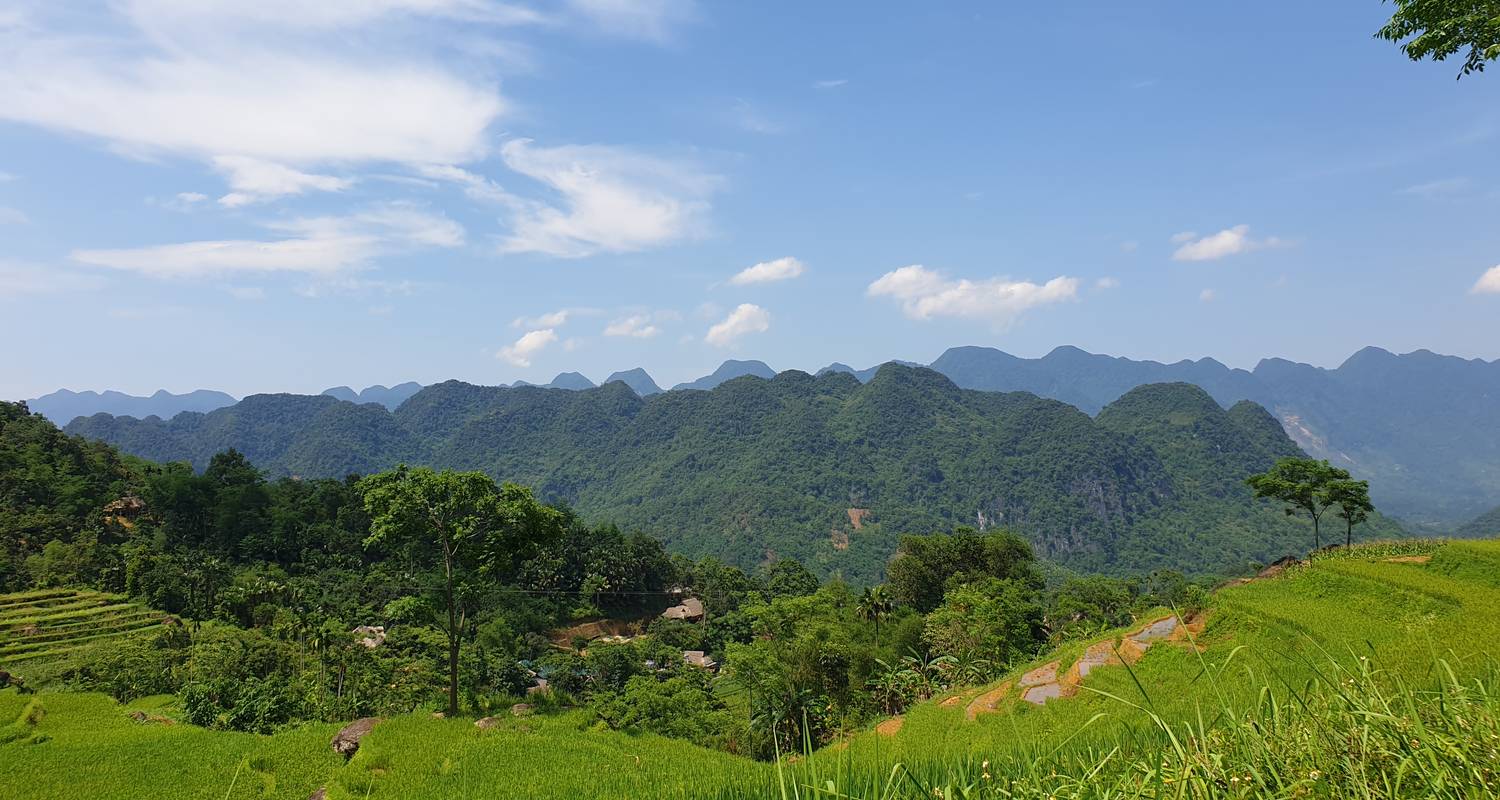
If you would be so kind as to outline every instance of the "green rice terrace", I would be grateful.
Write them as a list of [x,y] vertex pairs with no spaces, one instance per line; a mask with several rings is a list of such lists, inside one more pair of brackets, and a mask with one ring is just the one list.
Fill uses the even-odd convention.
[[42,676],[49,672],[49,666],[62,665],[82,650],[105,646],[123,637],[135,636],[159,629],[167,616],[119,596],[93,591],[46,589],[0,596],[0,669],[15,671],[23,664],[27,675]]
[[[414,713],[376,722],[347,761],[329,746],[340,724],[305,724],[267,735],[209,730],[184,723],[171,697],[148,697],[123,706],[105,696],[43,689],[35,694],[0,691],[0,768],[6,800],[145,797],[168,798],[783,798],[1474,797],[1500,793],[1500,695],[1496,691],[1500,596],[1500,542],[1460,541],[1376,544],[1325,552],[1219,588],[1200,613],[1181,618],[1162,608],[1111,634],[1069,643],[991,683],[944,693],[811,754],[789,753],[767,764],[649,734],[633,735],[603,729],[581,710],[536,705],[535,713],[475,720]],[[160,623],[149,612],[94,593],[37,592],[0,598],[5,660],[51,657]],[[17,630],[33,624],[46,639],[17,638]]]

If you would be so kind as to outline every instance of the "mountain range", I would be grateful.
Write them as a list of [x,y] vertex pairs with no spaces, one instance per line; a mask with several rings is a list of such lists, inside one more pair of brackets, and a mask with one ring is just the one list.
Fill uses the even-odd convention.
[[[343,476],[408,463],[477,470],[534,487],[548,500],[568,503],[590,518],[648,532],[689,555],[715,555],[748,568],[779,555],[793,555],[822,571],[864,580],[878,578],[901,533],[1004,525],[1024,533],[1046,558],[1076,569],[1134,571],[1171,567],[1193,572],[1240,569],[1310,546],[1308,526],[1252,499],[1242,479],[1299,450],[1265,409],[1247,401],[1225,410],[1204,390],[1186,383],[1139,386],[1092,417],[1067,404],[1028,393],[967,391],[933,370],[886,364],[865,384],[848,374],[787,371],[768,379],[744,375],[704,391],[672,391],[643,398],[620,381],[585,390],[477,386],[452,380],[424,388],[393,411],[325,396],[257,395],[207,414],[184,413],[169,421],[100,415],[74,420],[66,431],[112,443],[129,453],[159,461],[186,460],[201,468],[215,453],[233,446],[274,476]],[[1370,529],[1395,532],[1393,524],[1378,518]]]
[[[950,348],[929,366],[962,388],[998,392],[1023,391],[1065,402],[1091,415],[1139,385],[1180,381],[1201,387],[1224,407],[1248,399],[1268,409],[1297,444],[1313,456],[1327,459],[1370,481],[1378,505],[1417,528],[1442,533],[1500,503],[1500,361],[1468,360],[1421,350],[1399,356],[1373,346],[1359,351],[1334,370],[1275,358],[1264,359],[1253,370],[1233,369],[1211,358],[1164,363],[1097,355],[1072,347],[1060,347],[1040,358],[1020,358],[986,346]],[[121,416],[169,418],[180,411],[208,411],[235,402],[226,394],[204,392],[136,398],[118,394],[58,392],[29,402],[32,408],[60,423],[101,412]],[[702,379],[675,385],[672,390],[708,390],[735,378],[748,375],[769,379],[777,373],[763,362],[730,360]],[[324,393],[354,402],[377,402],[393,410],[419,387],[410,383],[387,389],[377,386],[356,394],[344,386]],[[642,368],[611,374],[603,383],[622,382],[643,398],[663,391]],[[590,389],[595,383],[577,372],[563,372],[544,388]],[[816,374],[844,373],[868,383],[880,367],[857,369],[835,362]]]

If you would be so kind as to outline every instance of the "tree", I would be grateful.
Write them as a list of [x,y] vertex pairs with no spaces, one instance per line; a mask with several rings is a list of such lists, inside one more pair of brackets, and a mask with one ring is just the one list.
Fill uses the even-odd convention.
[[858,614],[861,618],[872,622],[875,627],[875,632],[878,640],[880,622],[885,618],[895,609],[895,605],[883,586],[866,587],[860,596],[856,609]]
[[895,601],[924,613],[931,611],[943,602],[945,592],[952,586],[988,577],[1017,581],[1039,589],[1042,581],[1036,569],[1034,554],[1028,542],[1017,535],[1004,531],[979,533],[967,528],[960,528],[952,534],[901,537],[896,554],[888,568],[889,587]]
[[364,546],[404,553],[415,568],[438,571],[441,579],[440,593],[447,620],[438,622],[447,635],[449,677],[448,714],[458,713],[459,651],[473,601],[482,590],[484,580],[501,581],[510,577],[521,561],[538,547],[561,533],[562,514],[536,501],[529,490],[510,484],[498,486],[484,473],[402,467],[366,478],[359,483],[366,509],[371,517],[371,531]]
[[811,595],[816,592],[819,586],[818,580],[801,562],[791,558],[781,558],[766,568],[763,578],[768,595],[773,598]]
[[1286,504],[1285,512],[1289,517],[1301,512],[1310,516],[1314,529],[1314,550],[1321,548],[1320,533],[1320,519],[1332,505],[1327,498],[1328,487],[1335,481],[1347,480],[1351,477],[1347,471],[1333,466],[1327,462],[1300,457],[1288,457],[1280,460],[1267,472],[1252,476],[1246,480],[1257,498],[1278,500]]
[[1337,509],[1337,516],[1346,521],[1346,547],[1352,545],[1352,533],[1353,527],[1366,521],[1374,508],[1369,496],[1367,481],[1347,479],[1332,480],[1325,489],[1325,503]]
[[1484,71],[1486,61],[1500,59],[1500,0],[1394,0],[1397,8],[1391,19],[1376,34],[1377,38],[1400,44],[1402,51],[1414,62],[1430,57],[1437,62],[1466,50],[1465,61],[1458,77]]
[[948,592],[942,604],[927,616],[923,637],[933,653],[964,661],[983,659],[1003,668],[1019,656],[1032,652],[1039,641],[1043,618],[1042,608],[1033,589],[1017,581],[987,578],[977,582],[956,587]]

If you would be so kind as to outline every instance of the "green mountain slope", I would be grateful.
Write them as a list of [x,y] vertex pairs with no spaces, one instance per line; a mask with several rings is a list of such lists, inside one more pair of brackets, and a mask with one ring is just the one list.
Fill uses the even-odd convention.
[[[587,516],[646,531],[689,555],[716,555],[746,567],[783,555],[862,581],[879,577],[900,533],[1007,525],[1029,537],[1042,556],[1081,570],[1140,570],[1167,567],[1196,572],[1239,569],[1306,548],[1303,524],[1252,500],[1241,479],[1298,450],[1263,409],[1247,402],[1225,412],[1203,390],[1188,384],[1154,385],[1131,391],[1094,419],[1066,404],[1028,394],[964,391],[935,371],[891,364],[863,385],[849,374],[785,372],[771,379],[741,376],[706,392],[671,392],[643,399],[621,382],[583,391],[485,387],[449,382],[425,388],[391,415],[376,405],[355,406],[326,397],[258,396],[208,415],[182,415],[167,422],[98,416],[76,421],[67,429],[157,460],[189,460],[201,468],[214,452],[234,446],[273,475],[335,476],[384,468],[403,461],[482,471],[537,488],[544,497],[572,504]],[[1370,529],[1390,533],[1391,525],[1378,520]]]

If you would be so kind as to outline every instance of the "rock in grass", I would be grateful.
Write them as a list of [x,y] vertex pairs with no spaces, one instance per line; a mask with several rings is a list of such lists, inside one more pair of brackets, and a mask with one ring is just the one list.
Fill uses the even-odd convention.
[[338,732],[331,741],[331,746],[334,751],[342,755],[347,759],[353,756],[358,749],[362,738],[372,730],[382,719],[374,717],[368,717],[356,720]]
[[531,715],[535,709],[532,705],[524,703],[518,703],[513,705],[510,710],[512,715],[518,717]]
[[308,800],[326,800],[327,792],[326,787],[321,787],[308,796]]
[[498,726],[501,721],[499,717],[492,716],[488,716],[475,721],[474,726],[482,730],[488,730]]

